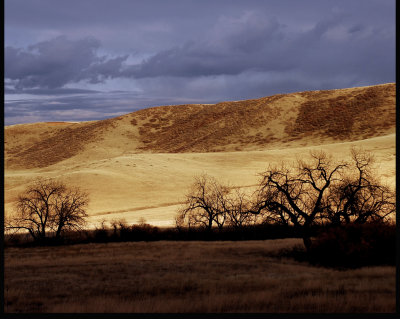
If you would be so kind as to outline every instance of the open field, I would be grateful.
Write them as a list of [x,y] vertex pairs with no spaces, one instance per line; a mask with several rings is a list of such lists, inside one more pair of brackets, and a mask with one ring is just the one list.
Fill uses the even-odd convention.
[[362,312],[395,312],[395,267],[383,266],[341,271],[313,266],[280,256],[284,251],[302,243],[300,239],[280,239],[278,240],[229,242],[175,242],[171,241],[92,244],[85,244],[68,246],[26,248],[6,248],[5,253],[5,312],[322,312]]
[[9,126],[5,128],[5,212],[10,215],[17,197],[32,179],[39,177],[60,179],[68,185],[80,187],[90,194],[88,226],[93,227],[103,221],[124,219],[129,223],[137,223],[142,216],[148,223],[159,226],[172,226],[176,212],[195,176],[204,172],[234,186],[252,187],[258,183],[258,174],[270,165],[285,161],[290,162],[308,155],[310,150],[323,150],[339,159],[348,157],[351,146],[357,146],[374,153],[380,177],[394,187],[395,179],[395,83],[369,87],[285,94],[253,100],[219,103],[215,105],[186,105],[149,108],[108,120],[76,123],[66,122],[35,123]]

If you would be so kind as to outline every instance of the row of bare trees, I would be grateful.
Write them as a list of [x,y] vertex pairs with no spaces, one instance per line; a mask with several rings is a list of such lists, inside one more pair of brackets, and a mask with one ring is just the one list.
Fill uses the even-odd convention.
[[19,196],[17,201],[16,210],[13,215],[5,220],[5,231],[13,233],[22,230],[27,231],[35,241],[43,241],[51,237],[56,239],[60,239],[64,231],[81,229],[85,222],[87,216],[86,209],[88,202],[88,194],[77,188],[70,188],[60,181],[38,179],[28,186],[25,192]]
[[[263,222],[297,227],[302,234],[305,247],[309,250],[311,243],[311,230],[314,225],[342,225],[352,223],[364,223],[370,221],[387,221],[395,214],[395,192],[379,181],[373,167],[373,157],[368,153],[353,149],[350,161],[334,161],[325,152],[312,152],[309,160],[299,160],[291,168],[283,164],[279,167],[270,166],[266,171],[260,174],[260,182],[255,192],[250,194],[243,189],[230,187],[222,184],[212,177],[205,175],[198,177],[186,197],[185,201],[176,218],[176,224],[178,228],[202,227],[210,231],[215,227],[222,229],[225,225],[238,229],[244,226]],[[60,239],[64,231],[69,230],[80,229],[85,223],[88,195],[77,188],[70,188],[58,181],[48,180],[36,180],[18,199],[15,215],[5,221],[5,228],[8,232],[25,230],[38,242],[50,237]]]
[[252,194],[247,194],[241,189],[233,189],[219,183],[213,178],[206,175],[197,178],[191,189],[186,196],[186,201],[179,211],[176,220],[177,227],[204,227],[210,231],[216,225],[220,230],[224,224],[239,228],[246,224],[262,222],[296,226],[301,232],[304,244],[308,251],[311,246],[311,230],[313,225],[342,225],[352,223],[364,223],[368,221],[386,221],[393,217],[395,210],[395,193],[377,179],[377,175],[373,168],[373,158],[371,154],[355,149],[351,149],[351,161],[335,161],[324,152],[312,152],[309,160],[298,160],[296,164],[291,167],[282,164],[279,168],[270,166],[265,172],[260,174],[260,182],[256,191]]
[[225,225],[231,226],[235,228],[239,228],[256,222],[258,215],[250,213],[250,201],[246,193],[239,188],[233,189],[228,186],[220,184],[216,179],[205,174],[196,178],[187,195],[185,202],[180,209],[176,218],[176,224],[178,228],[185,227],[191,228],[194,227],[202,227],[210,232],[215,225],[219,230]]

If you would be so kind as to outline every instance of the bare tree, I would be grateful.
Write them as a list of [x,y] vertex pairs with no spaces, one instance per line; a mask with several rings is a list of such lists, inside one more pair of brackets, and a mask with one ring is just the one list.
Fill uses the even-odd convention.
[[53,231],[55,231],[56,238],[60,238],[62,231],[67,230],[80,230],[85,223],[85,220],[87,216],[86,209],[88,202],[88,195],[77,188],[69,189],[64,186],[64,192],[58,192],[54,200],[54,221],[51,226]]
[[352,162],[335,162],[323,152],[312,152],[310,161],[299,160],[294,168],[290,169],[284,166],[280,168],[271,168],[261,174],[262,178],[257,200],[251,212],[255,214],[265,211],[269,221],[276,222],[287,225],[293,225],[301,230],[304,244],[308,252],[311,246],[311,226],[317,224],[331,223],[338,224],[354,222],[359,223],[364,223],[371,220],[387,220],[395,211],[395,194],[388,187],[381,184],[375,177],[376,173],[372,169],[373,158],[369,153],[355,149],[351,150]]
[[246,225],[254,224],[256,221],[259,215],[253,214],[250,212],[252,205],[251,201],[243,190],[239,188],[237,188],[227,196],[226,203],[226,211],[227,225],[232,226],[236,229],[239,229]]
[[324,152],[311,152],[310,160],[299,160],[292,168],[282,164],[281,167],[271,167],[261,174],[260,186],[253,196],[252,201],[242,190],[237,189],[233,192],[231,188],[219,184],[214,178],[204,175],[196,179],[176,219],[177,226],[203,226],[210,231],[214,223],[221,228],[225,222],[230,225],[239,228],[246,224],[256,222],[251,216],[262,216],[264,222],[296,227],[301,233],[306,250],[310,251],[312,230],[313,225],[356,223],[363,223],[374,220],[389,220],[395,212],[395,193],[388,187],[379,182],[375,172],[372,168],[373,158],[369,153],[355,149],[351,149],[352,162],[335,161]]
[[330,185],[341,178],[341,173],[347,165],[346,163],[333,164],[331,159],[323,152],[315,152],[311,154],[311,161],[307,162],[302,160],[298,160],[297,165],[294,169],[289,169],[283,165],[279,168],[271,167],[266,171],[261,174],[262,178],[259,191],[258,201],[251,211],[257,214],[266,209],[269,213],[269,218],[273,220],[279,220],[284,224],[291,224],[301,230],[304,244],[308,251],[311,246],[311,227],[323,214],[323,201],[325,193]]
[[38,179],[28,186],[25,192],[18,197],[15,214],[5,223],[6,229],[12,231],[27,230],[35,241],[41,241],[53,235],[59,239],[63,230],[70,229],[76,229],[81,227],[84,223],[87,216],[85,209],[88,202],[88,195],[76,188],[74,189],[67,188],[67,186],[59,181]]
[[195,181],[187,195],[184,204],[180,209],[176,218],[176,223],[178,227],[187,226],[203,227],[210,231],[215,223],[220,230],[225,223],[226,217],[227,202],[226,195],[230,192],[229,187],[220,184],[212,177],[204,174],[199,177],[195,178]]
[[336,185],[331,189],[326,199],[326,216],[329,221],[336,225],[352,223],[364,223],[368,221],[388,221],[394,214],[396,209],[395,194],[389,187],[381,183],[378,179],[377,174],[373,168],[374,158],[370,153],[364,152],[353,148],[351,152],[353,163],[349,170],[348,174]]

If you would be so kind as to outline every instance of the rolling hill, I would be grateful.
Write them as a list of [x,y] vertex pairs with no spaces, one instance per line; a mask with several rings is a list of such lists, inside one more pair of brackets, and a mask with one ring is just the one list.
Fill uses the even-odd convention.
[[282,94],[250,100],[205,104],[162,106],[149,108],[110,119],[77,123],[67,122],[51,122],[5,126],[5,149],[4,153],[5,173],[5,202],[7,211],[11,211],[13,202],[29,181],[38,176],[61,179],[70,184],[77,185],[87,190],[91,196],[90,213],[94,222],[119,218],[135,221],[140,217],[144,217],[150,222],[162,225],[171,224],[173,215],[194,175],[205,172],[239,186],[250,186],[257,183],[257,172],[261,171],[270,163],[285,159],[290,160],[307,153],[314,148],[322,149],[340,156],[347,156],[350,145],[359,145],[375,154],[381,167],[383,177],[394,183],[395,162],[395,111],[396,88],[394,82],[375,86]]

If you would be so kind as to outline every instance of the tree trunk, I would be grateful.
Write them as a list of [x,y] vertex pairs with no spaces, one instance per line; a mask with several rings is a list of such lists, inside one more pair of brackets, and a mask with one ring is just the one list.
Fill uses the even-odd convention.
[[307,252],[308,254],[309,252],[312,244],[310,230],[307,225],[306,227],[303,228],[303,242]]
[[36,236],[34,231],[32,229],[28,229],[28,230],[34,241],[37,241],[37,236]]
[[211,232],[212,228],[212,224],[213,220],[211,219],[209,219],[208,224],[208,228],[207,226],[208,232]]
[[46,237],[46,230],[43,226],[41,233],[40,234],[41,239],[43,239],[43,241]]
[[[59,227],[56,232],[56,236],[55,234],[56,239],[59,239],[61,236],[61,228]],[[116,229],[114,227],[114,233],[116,233]]]
[[303,235],[303,242],[305,246],[307,253],[310,251],[311,246],[312,242],[310,236],[306,235]]
[[65,225],[61,222],[60,222],[57,228],[56,235],[56,239],[59,239],[61,237],[61,233],[62,229],[64,226]]

